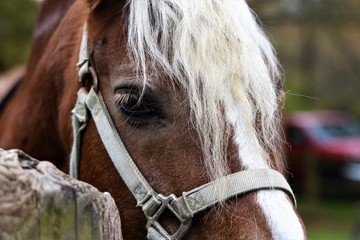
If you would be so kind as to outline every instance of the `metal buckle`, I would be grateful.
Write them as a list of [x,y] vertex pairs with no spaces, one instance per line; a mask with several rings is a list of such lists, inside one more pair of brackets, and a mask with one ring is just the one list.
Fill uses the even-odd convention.
[[[161,195],[163,194],[157,194],[156,199],[162,203],[152,216],[146,215],[148,221],[146,227],[148,231],[148,236],[146,237],[150,240],[156,240],[160,239],[173,240],[181,239],[185,234],[189,228],[191,224],[192,218],[186,217],[182,217],[184,215],[179,208],[174,208],[171,204],[179,199],[173,194],[167,196]],[[178,230],[171,236],[161,225],[158,220],[162,214],[166,209],[170,210],[173,214],[180,222],[180,226]]]

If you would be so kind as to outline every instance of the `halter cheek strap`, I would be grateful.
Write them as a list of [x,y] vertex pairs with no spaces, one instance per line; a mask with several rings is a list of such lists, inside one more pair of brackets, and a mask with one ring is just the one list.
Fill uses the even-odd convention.
[[[296,205],[296,201],[293,192],[284,177],[277,171],[270,169],[263,169],[247,170],[228,175],[187,192],[183,192],[182,196],[177,197],[173,194],[166,196],[155,192],[154,190],[143,176],[125,147],[116,129],[100,93],[93,88],[88,93],[85,88],[81,88],[78,92],[78,96],[77,101],[72,113],[74,140],[70,162],[70,174],[77,178],[78,176],[80,155],[81,133],[85,128],[90,115],[93,119],[104,146],[119,174],[137,201],[137,206],[141,207],[148,221],[146,227],[148,231],[147,238],[152,240],[165,239],[181,239],[185,234],[191,225],[192,217],[197,213],[218,203],[235,196],[258,190],[281,190],[286,192]],[[161,225],[158,220],[159,218],[166,209],[172,212],[175,217],[179,220],[181,224],[178,230],[173,234],[169,234]],[[90,63],[86,45],[87,39],[85,26],[83,37],[79,62],[79,70],[80,80],[85,75],[91,74],[89,67]],[[221,198],[216,190],[220,182],[225,183],[227,187],[222,192]],[[94,80],[97,81],[96,74],[92,73]]]

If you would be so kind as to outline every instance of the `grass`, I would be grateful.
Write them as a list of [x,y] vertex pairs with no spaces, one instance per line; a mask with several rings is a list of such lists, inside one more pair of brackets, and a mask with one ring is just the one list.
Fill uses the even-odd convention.
[[338,201],[334,200],[327,201],[323,201],[316,203],[309,203],[308,201],[300,200],[298,208],[300,213],[301,214],[306,226],[309,240],[354,240],[353,232],[356,221],[360,218],[360,210],[356,201],[352,200],[342,200]]

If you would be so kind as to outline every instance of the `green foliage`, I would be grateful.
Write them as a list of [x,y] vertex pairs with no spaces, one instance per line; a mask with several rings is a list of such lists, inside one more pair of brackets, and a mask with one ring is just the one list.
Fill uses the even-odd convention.
[[35,21],[38,7],[36,2],[31,0],[16,0],[10,1],[4,0],[0,2],[0,72],[13,66],[25,63],[29,55],[33,25]]
[[345,0],[341,1],[335,0],[294,0],[290,1],[274,0],[249,1],[264,23],[265,28],[270,34],[284,69],[286,79],[285,90],[287,94],[286,111],[321,109],[336,109],[345,111],[360,118],[360,100],[359,96],[360,84],[360,6],[358,0]]
[[359,210],[357,206],[356,201],[348,200],[337,201],[333,200],[322,201],[315,207],[311,205],[307,202],[302,200],[303,199],[298,199],[298,209],[304,221],[306,227],[309,240],[348,240],[353,239],[353,232],[357,222],[359,219]]

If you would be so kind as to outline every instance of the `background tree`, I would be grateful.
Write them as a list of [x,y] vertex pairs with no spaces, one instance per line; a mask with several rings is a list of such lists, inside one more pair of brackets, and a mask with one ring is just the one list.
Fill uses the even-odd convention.
[[263,21],[272,37],[285,71],[286,81],[287,101],[286,110],[291,111],[299,109],[313,109],[326,108],[343,110],[360,117],[360,78],[360,5],[358,0],[294,0],[290,1],[272,0],[254,0],[249,2]]
[[37,7],[37,2],[30,0],[11,0],[13,1],[2,0],[0,3],[0,72],[5,70],[11,67],[25,63],[28,57],[31,43],[32,29],[36,19]]

